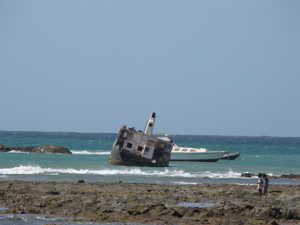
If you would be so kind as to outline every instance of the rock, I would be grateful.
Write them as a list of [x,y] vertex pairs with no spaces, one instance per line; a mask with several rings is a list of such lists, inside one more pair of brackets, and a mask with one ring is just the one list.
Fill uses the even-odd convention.
[[247,177],[258,176],[256,174],[250,173],[243,173],[242,172],[241,177]]
[[291,175],[286,174],[282,174],[281,177],[281,178],[296,179],[300,179],[300,175],[298,174],[289,174]]
[[68,154],[72,154],[72,152],[68,149],[62,146],[54,145],[45,145],[38,147],[8,147],[4,145],[0,145],[0,152],[7,152],[15,150],[16,151],[31,153],[53,153]]
[[[282,175],[281,178],[287,178],[296,179],[300,179],[300,175],[296,175],[290,174],[292,175]],[[249,173],[243,173],[242,172],[241,177],[249,177],[249,178],[253,177],[257,177],[258,175],[259,174]],[[277,179],[280,177],[276,176],[271,176],[267,175],[268,178],[271,179]],[[287,177],[282,177],[282,176],[286,176]],[[299,178],[296,177],[299,176]],[[290,176],[292,177],[289,177]]]
[[72,154],[72,152],[68,149],[62,146],[52,145],[45,145],[43,146],[34,148],[32,151],[32,152],[39,153],[55,153],[68,154]]
[[0,145],[0,152],[7,152],[8,151],[6,146],[1,144]]

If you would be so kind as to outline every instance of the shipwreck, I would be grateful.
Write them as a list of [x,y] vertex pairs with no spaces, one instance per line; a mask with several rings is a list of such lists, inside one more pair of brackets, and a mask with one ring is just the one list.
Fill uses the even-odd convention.
[[144,131],[133,128],[128,128],[128,130],[126,125],[122,126],[114,143],[111,151],[109,163],[114,165],[137,166],[160,167],[168,167],[169,165],[170,157],[173,146],[173,143],[159,139],[151,134],[153,130],[156,117],[156,113],[153,112],[150,117],[147,123]]

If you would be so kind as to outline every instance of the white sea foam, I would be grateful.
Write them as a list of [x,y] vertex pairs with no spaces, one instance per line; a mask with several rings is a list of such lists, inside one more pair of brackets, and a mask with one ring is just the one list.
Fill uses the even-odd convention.
[[88,154],[95,155],[93,154],[98,155],[107,155],[111,153],[107,151],[108,152],[98,151],[94,151],[80,150],[82,151],[76,150],[71,150],[72,154],[86,154],[90,155]]
[[37,166],[22,166],[22,165],[17,167],[11,168],[4,168],[0,169],[0,174],[12,175],[13,174],[36,174],[43,173],[43,169],[41,167]]
[[16,153],[29,154],[29,152],[25,152],[14,150],[10,151],[6,153]]
[[207,171],[201,174],[205,177],[213,179],[217,179],[234,178],[241,178],[241,173],[237,172],[233,172],[231,169],[227,172],[213,172]]
[[17,175],[25,174],[29,175],[30,174],[44,174],[48,175],[71,174],[76,174],[99,175],[122,175],[145,176],[167,177],[190,178],[208,178],[212,179],[231,178],[240,178],[241,173],[231,171],[222,173],[218,172],[212,172],[208,171],[204,172],[197,172],[191,173],[181,170],[165,168],[164,170],[144,170],[140,168],[128,168],[124,169],[123,167],[119,169],[115,169],[105,168],[97,170],[87,169],[62,168],[43,168],[37,165],[29,165],[25,166],[21,165],[20,166],[11,168],[4,168],[0,169],[0,174],[5,175],[10,175],[19,174]]
[[[95,155],[106,155],[110,154],[110,151],[95,151],[79,150],[71,150],[72,154],[80,154]],[[14,150],[10,151],[6,153],[14,153],[29,154],[29,152],[25,152]]]
[[196,185],[200,183],[192,182],[171,182],[174,184],[187,185]]

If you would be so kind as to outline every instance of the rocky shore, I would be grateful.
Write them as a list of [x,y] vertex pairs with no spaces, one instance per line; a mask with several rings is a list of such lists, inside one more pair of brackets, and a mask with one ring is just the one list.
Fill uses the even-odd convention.
[[17,151],[29,153],[53,153],[68,154],[72,154],[72,152],[68,149],[62,146],[54,145],[45,145],[37,147],[33,147],[29,146],[21,147],[20,146],[10,147],[3,145],[0,144],[0,152],[4,152]]
[[[259,197],[256,186],[244,186],[228,184],[175,185],[166,185],[131,183],[87,183],[83,181],[73,182],[48,182],[6,181],[0,183],[0,207],[8,209],[0,211],[1,213],[51,214],[71,217],[70,220],[78,220],[119,223],[148,224],[269,224],[300,224],[300,185],[271,185],[267,196]],[[187,205],[177,205],[183,202]],[[199,203],[190,205],[187,203]]]
[[[273,179],[285,178],[288,179],[300,179],[300,174],[283,174],[279,176],[269,176],[268,174],[268,178]],[[249,177],[249,178],[253,177],[257,177],[257,174],[251,173],[243,173],[242,172],[241,177]]]

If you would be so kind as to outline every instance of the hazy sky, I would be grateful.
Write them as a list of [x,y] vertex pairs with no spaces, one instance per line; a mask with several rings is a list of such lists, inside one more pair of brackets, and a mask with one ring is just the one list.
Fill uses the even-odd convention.
[[211,0],[153,0],[149,1],[135,0],[26,0],[0,0],[0,95],[1,103],[0,130],[100,132],[110,132],[117,133],[121,125],[143,129],[152,112],[157,112],[157,118],[154,133],[208,135],[289,136],[300,137],[300,2],[296,0],[235,1]]

